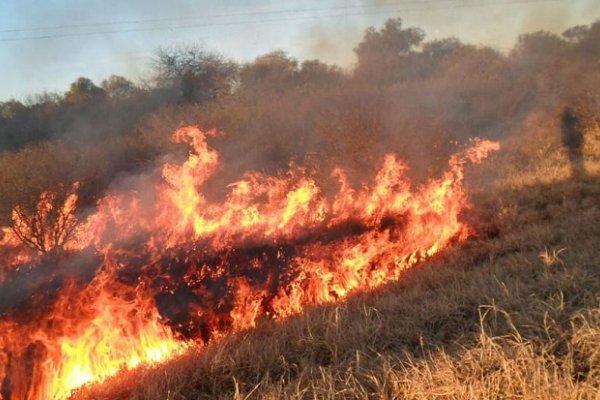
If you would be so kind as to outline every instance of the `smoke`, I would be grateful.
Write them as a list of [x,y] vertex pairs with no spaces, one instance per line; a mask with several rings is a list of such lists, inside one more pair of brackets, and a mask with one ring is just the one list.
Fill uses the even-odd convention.
[[[358,24],[348,23],[312,30],[303,44],[302,55],[319,61],[303,62],[284,52],[275,52],[235,65],[231,70],[210,74],[202,56],[168,80],[154,79],[145,87],[135,86],[126,95],[71,102],[60,96],[26,106],[26,111],[3,111],[5,149],[21,148],[16,152],[0,156],[2,222],[9,224],[11,207],[27,198],[37,199],[42,191],[81,181],[81,218],[93,213],[104,194],[136,197],[142,215],[150,216],[157,201],[153,187],[164,183],[160,166],[185,159],[187,148],[169,143],[168,136],[183,124],[195,124],[205,129],[216,128],[219,133],[208,142],[220,152],[221,166],[203,184],[203,195],[211,202],[225,201],[233,183],[256,172],[282,177],[297,168],[304,168],[327,196],[339,189],[339,182],[330,175],[339,166],[348,172],[350,186],[359,187],[376,175],[386,154],[395,153],[409,165],[408,175],[419,185],[441,174],[450,156],[475,137],[498,139],[520,134],[530,114],[541,114],[555,119],[565,103],[576,99],[584,112],[600,101],[587,88],[599,75],[593,67],[599,56],[599,22],[582,30],[579,37],[568,39],[552,33],[529,33],[543,29],[562,33],[567,24],[599,11],[600,5],[587,1],[566,9],[564,4],[541,10],[538,5],[511,6],[482,7],[479,15],[459,1],[447,20],[449,10],[432,10],[429,14],[410,13],[405,20],[391,20],[377,25],[366,35]],[[46,281],[43,272],[50,260],[19,270],[7,279],[13,283],[1,291],[0,306],[6,309],[16,306],[51,283],[73,274],[87,260],[69,262]],[[58,23],[67,25],[88,12],[82,4],[61,15]],[[61,49],[28,42],[24,50],[45,57]],[[128,51],[130,44],[111,44],[108,37],[101,39],[118,54]],[[488,46],[475,45],[496,29],[500,32]],[[513,52],[498,51],[509,36],[515,45]],[[178,11],[182,17],[196,11],[191,3]],[[478,18],[491,20],[491,25],[472,23]],[[80,58],[87,58],[86,50],[72,50]],[[229,63],[215,64],[213,68],[232,67]],[[109,227],[104,233],[108,238],[116,232]],[[184,46],[173,57],[186,55]],[[424,27],[424,37],[412,26]],[[385,6],[385,1],[375,1],[374,6]],[[188,95],[201,92],[202,99]],[[334,63],[353,67],[340,69]],[[453,35],[466,40],[446,38]],[[514,38],[525,33],[517,43]]]
[[60,290],[69,283],[86,284],[94,277],[101,265],[101,257],[88,249],[58,260],[55,254],[49,254],[35,262],[29,263],[11,271],[5,279],[0,282],[0,317],[5,317],[8,312],[11,316],[21,314],[22,322],[28,318],[27,310],[53,304]]
[[[287,318],[308,305],[341,300],[354,290],[371,288],[398,278],[403,270],[451,245],[469,234],[460,214],[469,204],[463,188],[463,167],[467,160],[475,162],[500,146],[489,141],[478,141],[468,152],[459,151],[476,138],[501,139],[522,134],[531,114],[554,119],[566,103],[577,99],[573,113],[596,112],[600,98],[587,87],[598,74],[600,22],[579,30],[572,38],[537,32],[523,35],[511,53],[450,38],[429,39],[413,22],[391,19],[359,36],[349,54],[348,38],[356,33],[356,27],[327,29],[313,33],[305,51],[315,53],[320,60],[302,61],[283,51],[271,52],[248,62],[234,64],[205,54],[196,48],[178,48],[163,57],[159,76],[145,88],[119,79],[119,90],[97,88],[84,79],[68,95],[25,106],[13,104],[2,109],[3,132],[24,132],[7,142],[7,149],[20,149],[0,156],[3,219],[10,219],[9,208],[27,197],[37,199],[40,191],[77,181],[81,182],[80,228],[70,247],[32,256],[28,262],[8,262],[0,288],[0,323],[20,322],[0,354],[15,357],[27,353],[29,344],[19,333],[36,324],[52,338],[65,336],[63,329],[73,328],[70,339],[94,346],[98,337],[81,335],[101,308],[116,326],[94,326],[94,333],[107,338],[105,330],[119,332],[139,345],[141,328],[158,326],[158,338],[165,338],[165,323],[181,336],[205,342],[231,331],[252,327],[258,318]],[[17,371],[27,372],[47,355],[39,353],[23,368],[0,364],[0,374],[6,369],[2,392],[27,393],[40,382],[10,381]],[[56,306],[57,317],[45,315],[37,321],[38,305],[63,304],[83,288],[87,293],[75,309]],[[60,366],[64,359],[60,343],[50,340],[40,347],[53,348]],[[349,60],[354,68],[342,69],[323,60]],[[525,13],[520,23],[533,27],[539,20]],[[560,25],[553,10],[544,17],[554,28]],[[449,26],[460,31],[465,21],[458,15]],[[102,307],[107,299],[118,300],[116,310]],[[108,340],[108,350],[120,341],[119,337]],[[128,365],[126,351],[117,363]],[[178,129],[187,123],[202,127]],[[202,132],[217,128],[209,137]]]
[[355,25],[348,25],[324,27],[322,26],[311,27],[310,31],[306,33],[307,38],[300,47],[299,53],[299,57],[305,59],[318,59],[328,63],[342,66],[344,68],[350,68],[356,63],[356,57],[350,44],[358,42],[363,32],[362,28],[357,24]]
[[[361,31],[365,25],[380,26],[391,14],[403,19],[407,26],[416,26],[426,30],[429,39],[438,39],[448,37],[455,37],[466,43],[489,46],[504,51],[509,50],[522,33],[544,30],[558,34],[570,27],[577,25],[588,24],[600,16],[600,4],[593,0],[581,0],[565,2],[560,1],[550,2],[522,2],[516,1],[505,4],[497,2],[484,2],[468,0],[459,0],[443,2],[408,2],[404,4],[385,0],[367,0],[359,3],[368,7],[364,17],[346,18],[337,29],[347,31],[334,36],[332,30],[328,31],[328,35],[323,37],[317,28],[313,41],[318,42],[321,38],[330,42],[341,43],[343,47],[359,38],[359,35],[346,35],[351,28]],[[386,16],[378,15],[376,11],[389,11]],[[375,15],[367,15],[370,10]]]

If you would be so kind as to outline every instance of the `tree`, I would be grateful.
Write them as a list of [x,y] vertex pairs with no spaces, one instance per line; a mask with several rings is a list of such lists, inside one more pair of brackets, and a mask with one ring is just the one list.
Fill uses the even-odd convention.
[[40,196],[39,201],[35,208],[30,210],[20,204],[15,207],[12,214],[13,224],[12,229],[21,242],[35,250],[42,252],[48,252],[52,250],[62,248],[71,238],[78,224],[78,220],[75,215],[78,197],[77,192],[79,184],[75,183],[69,193],[65,196],[61,196],[54,192],[43,192]]
[[567,42],[562,38],[552,33],[544,31],[540,31],[532,33],[526,34],[519,36],[518,41],[512,53],[512,55],[527,61],[540,62],[545,62],[556,57],[560,57],[567,48]]
[[320,88],[338,84],[343,81],[345,77],[342,71],[336,66],[330,66],[318,60],[307,60],[302,63],[298,72],[296,80],[298,85]]
[[431,62],[435,64],[444,58],[461,51],[472,48],[471,46],[466,45],[462,43],[458,39],[454,38],[447,38],[443,39],[433,40],[423,44],[422,48],[422,52],[429,60]]
[[295,79],[298,72],[298,60],[288,56],[286,52],[278,50],[257,57],[254,62],[244,65],[240,72],[240,84],[243,91],[250,93],[254,96],[262,94],[266,92],[282,94],[292,88],[295,84]]
[[362,77],[380,83],[386,83],[400,80],[402,76],[402,69],[408,56],[412,53],[415,48],[421,44],[425,37],[425,33],[421,29],[413,28],[403,29],[401,18],[387,20],[383,28],[378,31],[372,27],[368,28],[365,33],[363,39],[354,50],[358,59],[358,63],[355,72],[356,76]]
[[0,118],[8,120],[11,119],[16,118],[16,116],[27,111],[27,107],[17,100],[12,99],[5,102],[0,102]]
[[91,101],[104,98],[106,94],[103,89],[97,86],[88,78],[80,77],[70,85],[70,89],[65,94],[65,101],[70,104],[87,103]]
[[600,56],[600,21],[596,21],[587,28],[582,30],[581,35],[577,44],[577,49],[582,53],[592,57],[596,57]]
[[121,76],[113,75],[108,78],[102,81],[101,86],[108,96],[112,98],[125,98],[130,96],[136,91],[136,87],[133,82]]
[[566,30],[561,35],[566,39],[571,42],[579,42],[586,37],[589,33],[589,27],[584,25],[579,25],[570,28]]
[[189,46],[181,47],[177,46],[168,48],[160,48],[154,62],[159,84],[174,87],[178,87],[180,96],[185,102],[198,103],[215,100],[227,94],[231,93],[236,81],[236,76],[238,68],[234,62],[228,60],[217,54],[205,51],[196,46]]

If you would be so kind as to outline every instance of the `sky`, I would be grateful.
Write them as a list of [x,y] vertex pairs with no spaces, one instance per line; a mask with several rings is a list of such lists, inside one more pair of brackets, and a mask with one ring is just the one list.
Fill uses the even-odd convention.
[[80,76],[88,77],[98,84],[112,74],[122,75],[136,81],[151,77],[152,57],[159,48],[175,45],[195,44],[240,62],[252,61],[256,56],[275,50],[283,50],[300,60],[317,58],[349,69],[355,61],[353,49],[369,26],[381,27],[388,18],[401,17],[406,27],[422,27],[429,39],[455,37],[467,43],[491,46],[507,52],[522,33],[544,30],[559,33],[572,26],[592,23],[600,18],[600,0],[307,0],[297,1],[275,0],[33,0],[0,0],[0,102],[12,98],[26,100],[28,96],[48,91],[62,93]]

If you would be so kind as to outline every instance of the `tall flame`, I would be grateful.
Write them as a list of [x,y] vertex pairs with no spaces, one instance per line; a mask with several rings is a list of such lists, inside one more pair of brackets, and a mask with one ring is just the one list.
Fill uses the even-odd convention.
[[[219,168],[219,153],[207,145],[207,134],[192,126],[176,131],[173,140],[191,146],[188,158],[181,164],[165,164],[162,169],[163,182],[156,184],[151,207],[134,193],[108,195],[98,202],[97,212],[82,221],[65,247],[68,252],[49,261],[42,257],[38,264],[11,260],[7,263],[37,270],[45,268],[53,280],[48,284],[33,286],[34,294],[0,312],[0,399],[65,399],[81,385],[102,381],[124,369],[160,362],[181,353],[191,345],[200,346],[233,331],[252,328],[260,318],[283,319],[300,312],[308,305],[337,301],[358,290],[366,290],[399,278],[403,270],[449,246],[454,241],[466,239],[470,229],[459,218],[468,203],[462,184],[465,162],[478,163],[500,145],[487,141],[476,141],[473,147],[451,157],[448,170],[440,177],[415,188],[406,175],[407,166],[393,154],[386,155],[372,184],[353,189],[344,170],[338,168],[331,173],[340,183],[336,195],[327,197],[309,172],[294,166],[284,176],[270,176],[253,171],[231,185],[223,202],[209,202],[201,189]],[[4,285],[9,285],[20,275],[16,270]],[[77,200],[70,196],[68,207]]]

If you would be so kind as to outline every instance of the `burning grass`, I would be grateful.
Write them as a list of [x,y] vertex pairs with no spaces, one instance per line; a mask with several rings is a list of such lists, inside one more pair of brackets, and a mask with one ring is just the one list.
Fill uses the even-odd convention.
[[[0,400],[87,398],[264,398],[589,397],[597,388],[598,289],[595,277],[598,209],[598,98],[593,92],[596,24],[567,31],[563,40],[543,32],[522,36],[510,55],[449,40],[423,42],[420,31],[401,29],[401,20],[389,20],[382,31],[369,30],[357,48],[358,66],[349,75],[316,61],[301,64],[277,51],[242,67],[238,76],[217,80],[236,84],[205,99],[184,95],[184,104],[158,112],[134,134],[97,147],[104,134],[77,145],[45,144],[3,157],[3,225],[12,217],[12,227],[0,227]],[[4,105],[9,139],[6,144],[16,147],[32,138],[13,129],[45,108],[52,112],[40,120],[43,132],[66,116],[105,115],[113,108],[121,115],[142,115],[155,107],[151,89],[146,100],[136,95],[76,103],[72,91],[64,95],[67,114],[51,111],[64,106],[58,98],[26,107],[15,101]],[[192,59],[191,68],[156,92],[211,88],[203,66]],[[507,151],[471,171],[464,166],[478,163],[499,145],[480,140],[460,152],[458,143],[478,132],[496,139],[509,130]],[[545,132],[525,138],[515,135],[545,122],[563,102],[576,104],[562,109],[562,145]],[[163,127],[190,120],[229,131],[228,139],[194,128],[178,129],[168,156]],[[395,42],[404,49],[389,64],[389,45]],[[580,128],[593,124],[595,129],[583,144]],[[464,172],[469,172],[470,191],[465,188]],[[180,159],[176,146],[190,151]],[[103,122],[98,131],[112,130]],[[221,144],[220,153],[208,144]],[[383,154],[394,149],[404,155]],[[245,153],[257,147],[256,157]]]
[[[436,257],[402,273],[401,279],[369,293],[354,295],[342,304],[313,307],[283,323],[261,320],[256,328],[230,335],[200,351],[193,350],[167,364],[123,373],[98,386],[85,388],[76,393],[74,399],[93,399],[310,398],[453,398],[513,398],[536,399],[596,398],[600,387],[600,284],[597,245],[600,241],[600,187],[598,181],[600,154],[586,151],[586,176],[571,177],[569,163],[562,148],[551,141],[542,154],[530,155],[528,162],[513,146],[492,160],[487,171],[477,170],[489,180],[487,185],[476,184],[471,189],[474,195],[476,220],[486,221],[479,226],[480,236],[439,253]],[[520,150],[527,151],[528,146],[538,149],[535,136],[517,141]],[[470,181],[480,182],[475,170]]]
[[35,235],[35,240],[21,241],[43,253],[13,268],[1,288],[9,294],[1,304],[0,337],[0,394],[7,399],[63,399],[85,384],[100,383],[121,371],[144,365],[152,365],[176,357],[189,347],[200,349],[219,342],[230,333],[247,330],[263,320],[285,321],[312,306],[339,302],[351,294],[371,290],[398,279],[406,269],[467,238],[473,231],[460,217],[470,207],[463,185],[465,164],[478,163],[500,147],[497,143],[475,140],[472,146],[450,158],[448,168],[441,176],[416,186],[406,176],[404,163],[391,154],[385,156],[373,183],[352,189],[343,170],[336,169],[333,174],[339,181],[339,191],[329,199],[306,170],[292,166],[286,175],[270,176],[252,171],[232,185],[224,201],[209,202],[201,188],[219,166],[218,152],[208,146],[205,133],[196,128],[182,128],[173,135],[174,140],[192,146],[187,159],[180,164],[168,163],[162,167],[163,181],[156,183],[149,199],[134,191],[107,195],[98,202],[97,211],[79,222],[74,215],[75,194],[67,195],[62,205],[54,195],[42,196],[30,219],[22,209],[15,209],[13,229],[18,237]]

